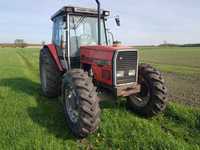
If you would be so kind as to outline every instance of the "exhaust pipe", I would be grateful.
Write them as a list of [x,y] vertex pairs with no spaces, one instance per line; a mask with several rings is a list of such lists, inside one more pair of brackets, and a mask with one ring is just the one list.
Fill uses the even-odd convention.
[[101,45],[101,6],[99,0],[96,0],[98,13],[98,45]]

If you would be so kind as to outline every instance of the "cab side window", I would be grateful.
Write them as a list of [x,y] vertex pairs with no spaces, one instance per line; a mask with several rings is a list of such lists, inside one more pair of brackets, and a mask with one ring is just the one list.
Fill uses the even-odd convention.
[[53,44],[54,44],[58,47],[60,47],[61,43],[61,37],[63,33],[63,21],[62,17],[58,17],[54,19],[53,32]]

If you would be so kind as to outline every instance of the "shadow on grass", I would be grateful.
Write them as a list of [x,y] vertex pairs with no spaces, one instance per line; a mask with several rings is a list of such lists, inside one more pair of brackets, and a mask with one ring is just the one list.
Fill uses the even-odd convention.
[[34,122],[38,124],[42,127],[45,127],[48,131],[49,132],[53,134],[57,137],[63,139],[75,139],[70,132],[67,127],[66,122],[64,118],[64,114],[63,109],[61,105],[58,101],[58,99],[48,99],[43,96],[41,92],[40,86],[41,85],[37,83],[30,80],[26,78],[8,78],[10,79],[6,79],[0,80],[0,86],[4,86],[9,87],[13,90],[19,93],[24,93],[35,98],[37,105],[36,107],[31,107],[27,108],[27,111],[30,117],[33,121]]
[[[0,86],[4,86],[9,87],[13,90],[20,94],[26,94],[35,98],[37,105],[36,107],[31,107],[27,108],[27,111],[30,117],[33,121],[34,122],[38,124],[42,127],[45,127],[48,131],[49,132],[53,134],[57,137],[63,139],[75,139],[68,129],[65,119],[62,105],[59,101],[58,98],[53,99],[49,99],[43,96],[41,91],[40,84],[29,79],[25,78],[10,78],[6,79],[0,80]],[[122,102],[117,102],[113,97],[107,96],[109,97],[103,97],[105,100],[100,103],[100,105],[102,109],[124,109],[125,105],[124,101]]]
[[126,102],[124,98],[115,97],[112,93],[112,91],[105,90],[103,93],[98,94],[99,98],[101,99],[100,104],[101,109],[126,109]]

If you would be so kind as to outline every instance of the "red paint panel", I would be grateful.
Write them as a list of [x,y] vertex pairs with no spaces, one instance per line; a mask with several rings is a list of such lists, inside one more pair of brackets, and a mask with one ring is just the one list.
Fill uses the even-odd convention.
[[124,49],[128,49],[132,47],[124,46],[103,46],[99,45],[101,46],[97,45],[99,46],[81,46],[81,49],[85,49],[99,51],[108,51],[112,52],[120,49],[123,50]]
[[[96,80],[99,82],[104,83],[110,85],[112,85],[112,61],[114,53],[116,50],[115,48],[107,46],[83,46],[85,47],[81,47],[80,53],[81,59],[81,63],[84,64],[91,64],[94,75],[95,80]],[[102,74],[106,72],[109,72],[110,78],[105,78],[105,76],[106,75]]]
[[[112,85],[112,66],[99,66],[95,64],[94,65],[93,63],[92,68],[94,75],[95,80],[100,81],[98,82],[104,83],[110,85]],[[104,71],[108,71],[110,74],[110,78],[107,79],[103,77],[103,75]]]
[[54,44],[50,44],[46,45],[50,51],[51,55],[52,55],[53,59],[57,65],[60,71],[64,71],[62,64],[60,62],[58,55],[57,50]]

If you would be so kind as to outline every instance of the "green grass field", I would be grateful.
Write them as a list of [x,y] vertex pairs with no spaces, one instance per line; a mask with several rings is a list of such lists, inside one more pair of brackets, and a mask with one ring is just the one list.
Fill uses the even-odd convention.
[[152,64],[159,68],[164,73],[169,91],[169,97],[171,101],[164,113],[156,117],[149,119],[142,118],[133,113],[126,110],[125,103],[122,99],[119,103],[115,103],[107,101],[102,104],[101,126],[96,133],[83,140],[78,140],[73,137],[67,128],[65,120],[62,106],[58,99],[49,100],[42,95],[40,87],[38,67],[38,63],[39,49],[20,49],[2,48],[0,51],[0,138],[0,149],[4,150],[9,149],[9,150],[16,149],[22,150],[35,149],[88,149],[100,149],[104,150],[111,149],[129,150],[140,149],[152,150],[156,149],[161,150],[169,149],[174,150],[188,150],[192,149],[196,150],[200,149],[200,108],[200,101],[200,48],[152,48],[141,49],[140,54],[143,62],[147,62]]
[[199,75],[200,73],[200,48],[180,48],[174,47],[176,48],[171,47],[167,48],[153,47],[151,48],[141,48],[141,60],[146,62],[154,64],[154,65],[159,67],[162,71],[173,73],[176,73],[186,75]]
[[188,104],[194,106],[200,106],[200,48],[179,48],[175,47],[175,48],[171,47],[167,48],[154,47],[152,48],[141,48],[140,52],[142,62],[144,62],[149,63],[156,67],[163,72],[164,75],[166,80],[167,86],[169,90],[169,95],[172,100],[175,100],[185,104]]

